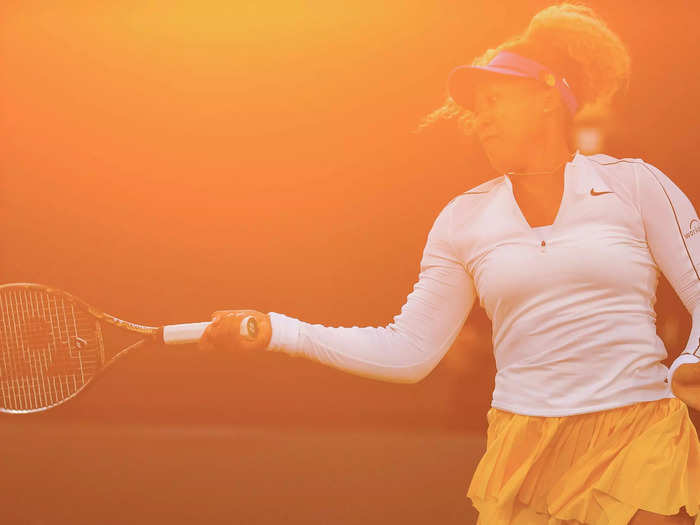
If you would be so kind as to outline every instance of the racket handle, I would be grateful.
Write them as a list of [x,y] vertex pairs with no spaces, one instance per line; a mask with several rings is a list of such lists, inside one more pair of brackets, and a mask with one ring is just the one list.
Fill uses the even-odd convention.
[[[163,343],[170,345],[175,344],[197,343],[200,339],[202,335],[211,322],[190,323],[164,326],[162,329],[162,335]],[[240,327],[240,331],[241,335],[249,339],[254,340],[258,334],[258,326],[254,316],[249,315],[241,320]]]
[[163,327],[163,342],[168,345],[177,344],[195,343],[198,342],[210,322],[201,322],[197,323],[192,323],[169,325]]

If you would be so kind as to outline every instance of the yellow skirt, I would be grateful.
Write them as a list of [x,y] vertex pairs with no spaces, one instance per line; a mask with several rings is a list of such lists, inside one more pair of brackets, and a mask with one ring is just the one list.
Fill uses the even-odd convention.
[[678,397],[634,404],[604,411],[561,417],[526,416],[491,408],[488,412],[487,448],[474,473],[466,495],[479,512],[478,525],[627,525],[638,509],[665,515],[677,514],[681,507],[700,525],[700,442],[686,405]]

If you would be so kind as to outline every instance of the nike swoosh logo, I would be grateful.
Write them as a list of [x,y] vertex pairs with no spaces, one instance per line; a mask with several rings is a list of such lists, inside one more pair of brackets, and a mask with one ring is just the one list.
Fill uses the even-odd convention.
[[592,187],[590,193],[593,196],[595,196],[610,193],[614,193],[611,191],[606,191],[596,192]]

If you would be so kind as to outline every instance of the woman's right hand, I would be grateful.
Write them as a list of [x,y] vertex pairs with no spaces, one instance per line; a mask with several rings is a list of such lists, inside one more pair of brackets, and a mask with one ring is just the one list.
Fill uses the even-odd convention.
[[687,405],[695,410],[700,411],[700,362],[695,363],[689,363],[681,364],[674,372],[672,378],[672,392]]
[[[199,348],[204,351],[223,350],[235,351],[240,350],[264,350],[268,345],[272,335],[269,315],[255,310],[224,310],[213,312],[212,317],[212,322],[205,330],[199,341]],[[248,335],[241,334],[241,322],[249,316],[253,317],[257,325],[257,333]]]

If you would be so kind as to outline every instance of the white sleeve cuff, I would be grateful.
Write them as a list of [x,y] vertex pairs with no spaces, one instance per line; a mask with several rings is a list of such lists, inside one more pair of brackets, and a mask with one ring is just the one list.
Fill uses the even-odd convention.
[[671,388],[672,382],[671,384],[673,374],[678,367],[683,364],[689,364],[696,363],[700,362],[700,357],[694,355],[689,353],[681,353],[674,361],[669,369],[667,379],[669,388]]
[[300,320],[275,312],[268,312],[271,324],[271,339],[266,350],[271,351],[282,351],[291,354],[299,353],[298,343],[299,339],[299,331],[301,324]]

